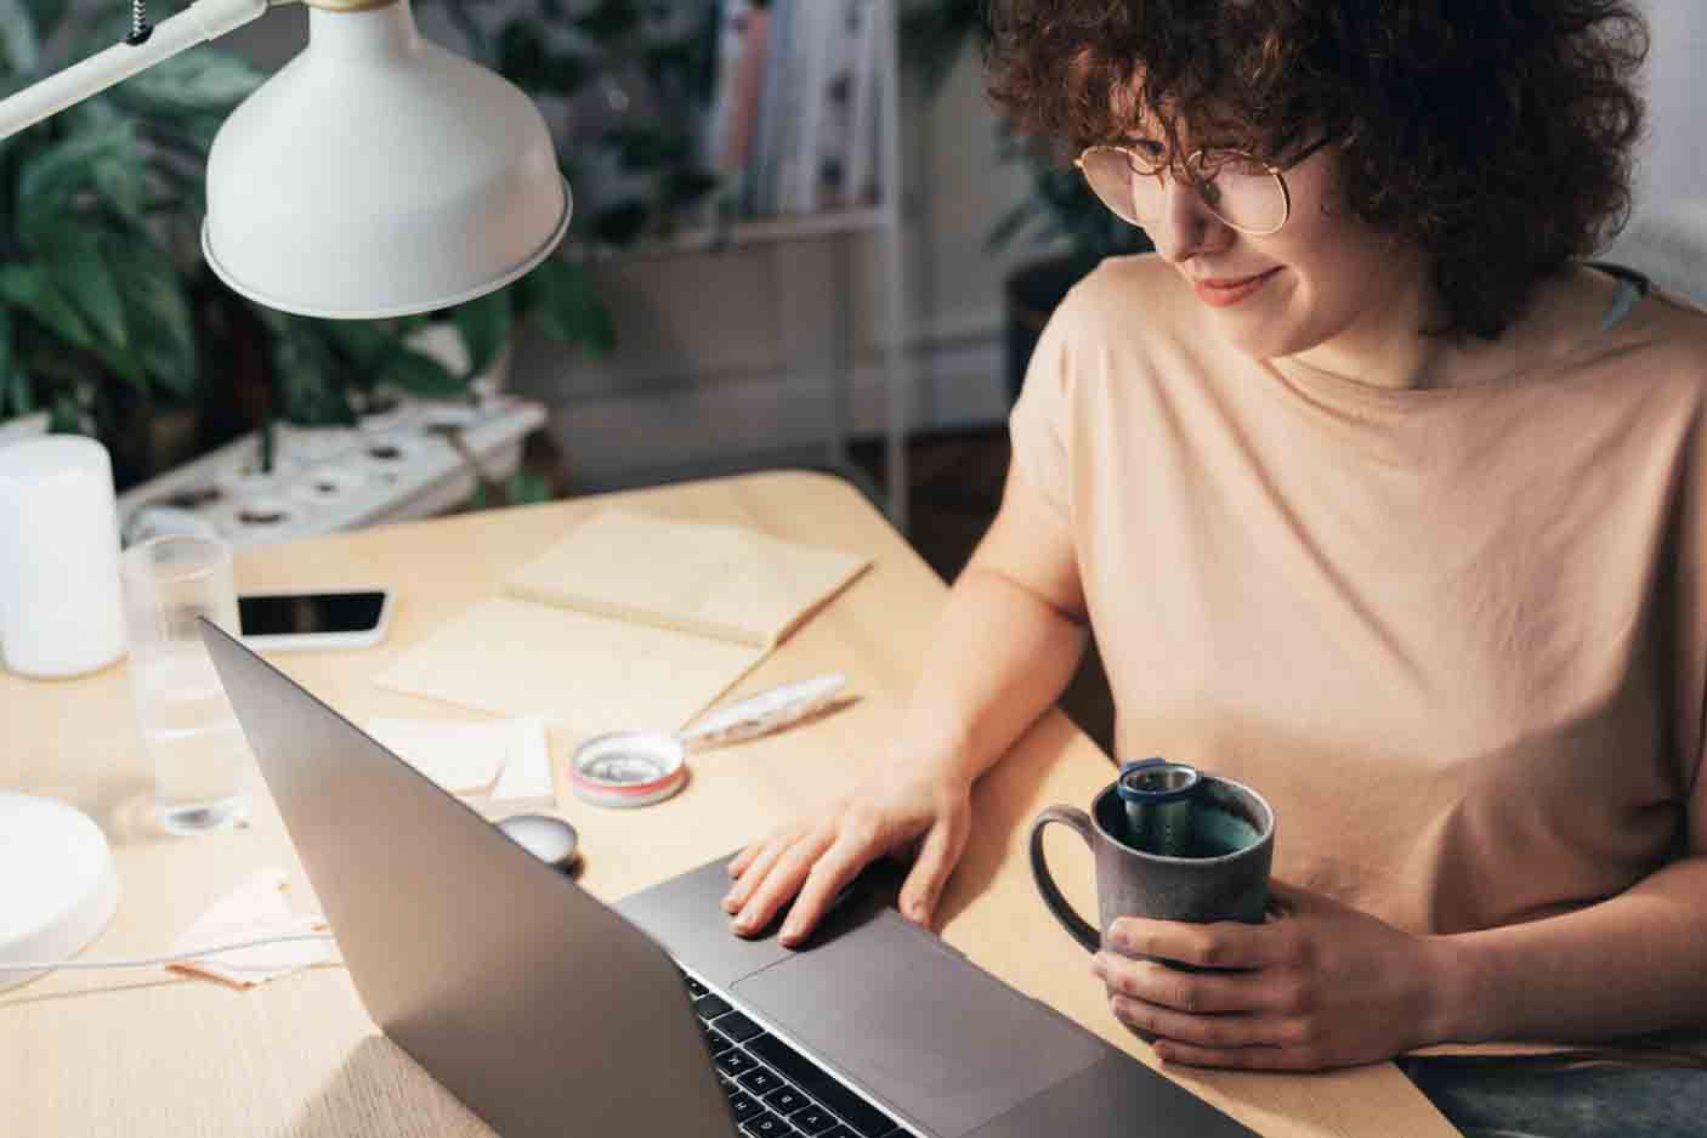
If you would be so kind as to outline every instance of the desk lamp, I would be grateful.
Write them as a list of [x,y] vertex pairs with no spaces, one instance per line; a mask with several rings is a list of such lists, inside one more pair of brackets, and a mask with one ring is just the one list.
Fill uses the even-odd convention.
[[[488,293],[522,276],[555,249],[567,230],[573,202],[542,117],[529,98],[502,78],[421,38],[407,0],[310,0],[310,45],[234,110],[216,136],[208,161],[202,252],[212,269],[235,291],[266,307],[307,316],[351,319],[391,317],[442,309]],[[87,818],[50,800],[0,794],[0,922],[0,989],[29,977],[4,970],[4,961],[62,959],[96,937],[114,910],[117,888],[106,840]],[[270,0],[202,0],[152,27],[140,0],[133,0],[133,29],[124,41],[0,101],[0,140],[171,56],[263,16]]]
[[[209,154],[202,245],[208,264],[233,290],[267,307],[307,316],[356,319],[423,313],[472,299],[519,278],[551,252],[567,230],[572,204],[543,119],[529,97],[500,77],[420,37],[407,0],[306,0],[310,7],[310,45],[230,113]],[[214,39],[265,14],[269,0],[202,0],[153,27],[138,8],[132,33],[125,40],[0,102],[0,140],[187,48]]]

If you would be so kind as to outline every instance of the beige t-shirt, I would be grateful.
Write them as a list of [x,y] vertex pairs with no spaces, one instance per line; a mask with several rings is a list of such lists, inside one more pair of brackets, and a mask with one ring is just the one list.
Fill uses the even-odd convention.
[[1250,783],[1276,807],[1276,876],[1338,897],[1409,931],[1449,933],[1526,920],[1587,905],[1619,893],[1686,849],[1707,850],[1707,789],[1701,778],[1707,686],[1707,438],[1707,315],[1652,295],[1609,332],[1589,330],[1569,354],[1475,388],[1392,391],[1323,376],[1298,381],[1222,342],[1176,270],[1151,256],[1110,260],[1073,290],[1043,333],[1011,422],[1016,466],[1055,508],[1074,551],[1117,710],[1117,758],[1163,756]]

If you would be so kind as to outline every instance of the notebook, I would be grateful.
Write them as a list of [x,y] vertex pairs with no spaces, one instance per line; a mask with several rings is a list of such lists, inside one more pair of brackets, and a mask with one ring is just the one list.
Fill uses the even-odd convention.
[[403,655],[376,681],[387,688],[504,715],[540,717],[580,738],[621,729],[678,730],[721,697],[787,636],[862,573],[870,560],[835,550],[787,542],[741,527],[683,522],[609,508],[593,515],[503,582],[501,594],[480,602]]

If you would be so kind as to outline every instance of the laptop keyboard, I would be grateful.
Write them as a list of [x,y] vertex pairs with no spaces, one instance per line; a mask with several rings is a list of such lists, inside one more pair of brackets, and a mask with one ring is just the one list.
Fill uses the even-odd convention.
[[799,1052],[767,1031],[693,978],[684,976],[718,1071],[718,1080],[728,1099],[731,1113],[743,1134],[751,1138],[909,1138],[915,1137]]

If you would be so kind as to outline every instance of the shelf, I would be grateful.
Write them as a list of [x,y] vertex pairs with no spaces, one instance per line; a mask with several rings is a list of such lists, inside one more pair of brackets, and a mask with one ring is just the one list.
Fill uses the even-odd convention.
[[877,205],[819,213],[740,220],[730,224],[710,224],[683,229],[664,236],[645,238],[630,246],[576,245],[570,246],[586,254],[590,262],[648,259],[749,247],[791,240],[801,240],[879,230],[892,221],[888,206]]

